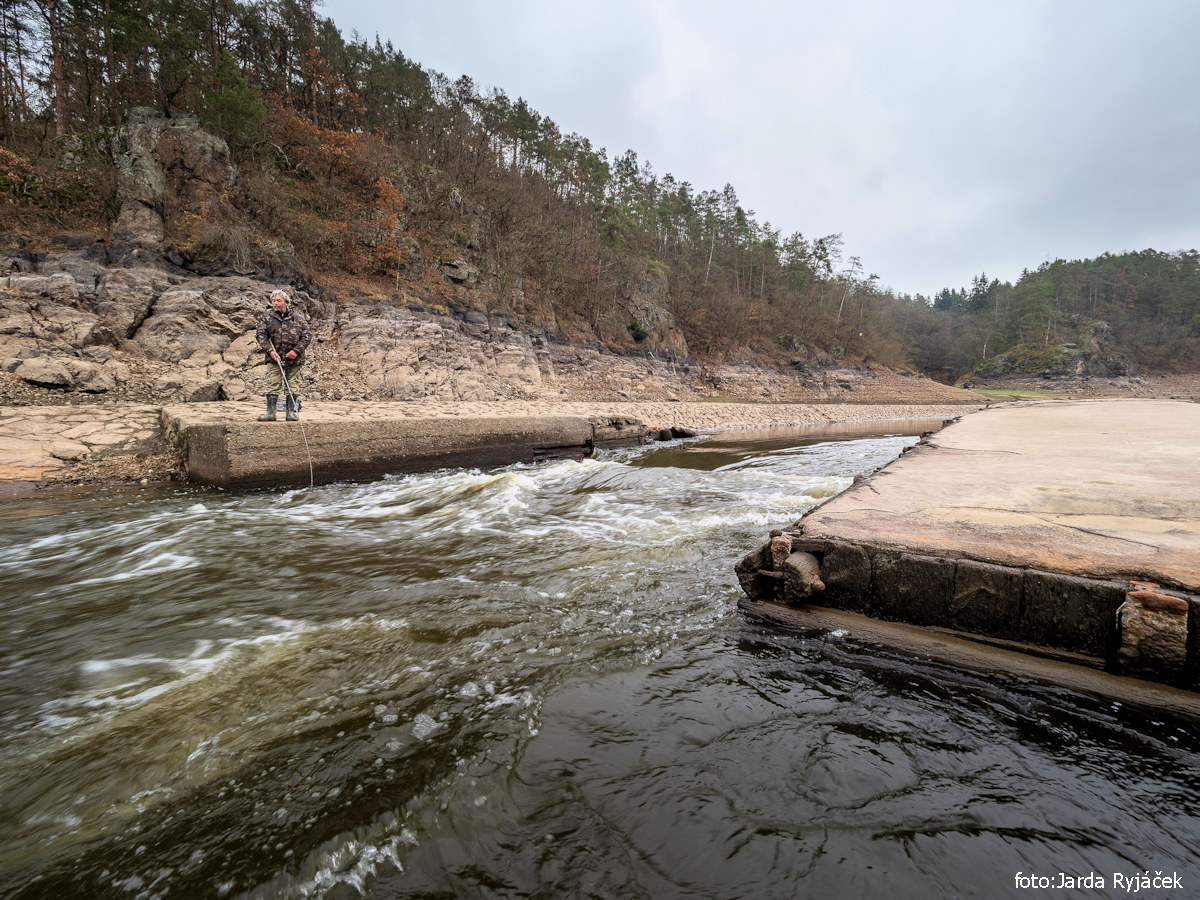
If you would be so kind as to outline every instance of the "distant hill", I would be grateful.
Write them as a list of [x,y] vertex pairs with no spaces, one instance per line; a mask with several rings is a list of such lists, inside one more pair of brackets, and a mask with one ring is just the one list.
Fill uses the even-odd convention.
[[1193,250],[1168,253],[1148,250],[1074,261],[1057,260],[1023,272],[1015,285],[977,276],[970,290],[943,291],[934,299],[934,309],[941,315],[941,341],[926,341],[925,366],[976,380],[1042,373],[1059,376],[1112,378],[1151,373],[1200,372],[1200,254]]

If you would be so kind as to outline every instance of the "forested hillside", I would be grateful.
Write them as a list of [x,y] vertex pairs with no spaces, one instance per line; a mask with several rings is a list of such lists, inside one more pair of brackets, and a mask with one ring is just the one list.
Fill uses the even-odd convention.
[[148,105],[172,116],[190,112],[227,141],[240,174],[219,219],[170,222],[170,238],[190,267],[216,259],[238,270],[269,261],[289,265],[318,283],[391,302],[414,300],[458,310],[481,305],[538,326],[560,339],[715,359],[750,356],[800,368],[827,359],[852,359],[899,368],[914,365],[942,380],[1048,365],[1067,353],[1085,353],[1097,371],[1200,369],[1200,280],[1197,253],[1148,251],[1045,264],[1009,285],[980,275],[968,289],[945,289],[933,298],[894,295],[832,236],[785,235],[742,205],[733,186],[704,190],[656,170],[632,150],[612,155],[505,93],[424,69],[389,43],[346,37],[307,0],[145,4],[128,0],[0,0],[0,160],[0,230],[32,240],[68,228],[106,229],[118,213],[112,141],[131,108]]
[[936,327],[912,345],[917,361],[928,370],[957,374],[974,370],[983,377],[1051,370],[1068,363],[1084,367],[1088,375],[1109,376],[1132,374],[1136,371],[1196,371],[1200,364],[1200,254],[1193,250],[1171,253],[1148,251],[1106,255],[1090,260],[1055,260],[1023,273],[1014,285],[979,275],[967,289],[939,291],[932,303],[936,315],[923,321]]

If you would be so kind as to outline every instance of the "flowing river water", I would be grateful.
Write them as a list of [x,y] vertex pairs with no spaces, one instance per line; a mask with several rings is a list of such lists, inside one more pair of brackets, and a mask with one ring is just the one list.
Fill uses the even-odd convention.
[[907,898],[1028,896],[1017,875],[1094,880],[1061,896],[1127,896],[1116,876],[1178,875],[1184,887],[1140,896],[1200,896],[1200,736],[1191,724],[1009,678],[984,677],[828,634],[794,632],[751,621],[738,610],[733,563],[778,527],[898,454],[924,422],[900,432],[822,429],[773,432],[769,441],[727,437],[609,453],[599,459],[387,478],[373,483],[236,495],[195,488],[139,487],[67,491],[0,503],[0,600],[4,616],[0,688],[0,895],[20,897],[588,897]]

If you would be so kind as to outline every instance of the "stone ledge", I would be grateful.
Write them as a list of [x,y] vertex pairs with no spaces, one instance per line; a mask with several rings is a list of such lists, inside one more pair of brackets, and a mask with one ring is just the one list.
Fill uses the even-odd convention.
[[[1040,570],[1003,566],[965,558],[937,557],[880,546],[810,538],[795,530],[774,533],[770,542],[745,557],[734,567],[750,605],[767,619],[776,611],[815,604],[880,620],[955,632],[998,645],[1019,647],[1033,653],[1193,689],[1200,689],[1200,596],[1134,580],[1088,578]],[[774,561],[799,550],[816,557],[825,588],[818,596],[796,591]]]
[[792,595],[776,561],[797,550],[815,555],[824,589],[816,603],[881,619],[962,631],[981,638],[1017,642],[1045,653],[1069,654],[1110,669],[1200,690],[1200,485],[1195,476],[1195,448],[1200,440],[1200,406],[1161,399],[1020,404],[984,410],[934,433],[901,457],[815,508],[737,565],[738,578],[750,601],[808,602],[803,591]]
[[221,423],[191,422],[164,409],[164,426],[182,448],[189,480],[228,489],[256,489],[369,479],[384,475],[465,466],[494,466],[556,458],[584,458],[596,449],[640,443],[647,433],[642,422],[624,417],[582,417],[560,416],[431,418],[289,422],[234,421]]

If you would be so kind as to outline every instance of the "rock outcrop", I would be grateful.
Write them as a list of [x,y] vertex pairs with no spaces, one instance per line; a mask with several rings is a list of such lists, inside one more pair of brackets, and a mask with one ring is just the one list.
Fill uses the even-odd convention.
[[227,199],[236,182],[228,147],[187,115],[167,119],[150,109],[135,109],[113,143],[122,211],[108,235],[64,231],[45,249],[31,247],[21,237],[0,238],[0,403],[83,402],[98,395],[136,402],[240,400],[251,396],[256,379],[249,370],[259,359],[251,334],[272,290],[285,287],[317,335],[309,354],[309,394],[313,399],[486,401],[524,399],[634,400],[728,398],[765,402],[821,401],[950,403],[971,401],[969,394],[925,380],[815,357],[785,372],[749,359],[714,365],[689,360],[687,346],[670,313],[665,272],[650,264],[631,274],[624,294],[613,301],[628,318],[633,347],[622,352],[598,346],[589,332],[566,334],[548,307],[527,308],[520,282],[499,293],[471,258],[448,258],[426,275],[443,283],[428,296],[454,297],[455,311],[399,292],[392,298],[324,294],[288,265],[285,254],[256,246],[261,259],[216,263],[197,250],[237,231]]
[[524,333],[482,313],[468,312],[464,318],[384,303],[353,303],[340,306],[333,330],[341,362],[347,370],[359,373],[355,387],[366,395],[383,399],[421,399],[487,400],[510,396],[539,396],[553,384],[554,376],[544,340]]
[[[72,248],[32,255],[0,280],[0,368],[28,385],[65,392],[116,393],[126,399],[202,399],[237,398],[246,394],[244,373],[254,354],[251,333],[271,291],[283,286],[293,293],[298,310],[319,318],[320,303],[288,284],[270,283],[242,277],[197,277],[167,264],[138,265],[126,256],[118,266],[107,259],[112,244],[92,237],[86,243],[75,238]],[[140,377],[133,397],[120,391],[137,372]]]
[[[561,336],[529,332],[511,317],[473,309],[459,314],[418,302],[398,303],[363,297],[323,298],[288,282],[245,276],[198,275],[159,260],[150,265],[124,254],[117,265],[107,257],[114,244],[92,237],[73,247],[22,257],[11,274],[0,277],[0,371],[39,391],[100,394],[142,402],[237,400],[251,396],[254,380],[248,369],[259,359],[251,334],[272,290],[285,287],[318,336],[310,352],[310,393],[314,398],[397,400],[489,400],[555,398],[610,400],[695,399],[717,396],[763,402],[956,403],[970,395],[919,377],[863,367],[781,371],[750,361],[712,365],[664,356],[648,349],[625,354],[565,342]],[[52,397],[21,396],[10,381],[0,383],[0,402],[55,402]]]
[[194,115],[183,115],[167,118],[152,109],[139,107],[132,110],[125,125],[118,133],[114,149],[121,211],[112,231],[113,242],[124,249],[166,253],[170,257],[177,254],[167,236],[191,236],[201,224],[220,214],[226,198],[234,183],[235,175],[228,146],[221,139],[202,129]]

